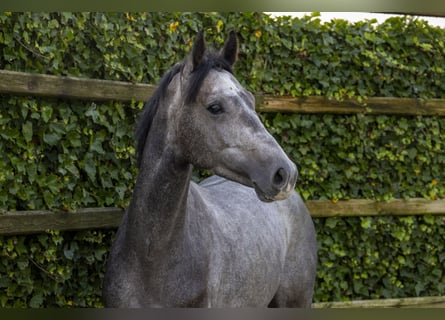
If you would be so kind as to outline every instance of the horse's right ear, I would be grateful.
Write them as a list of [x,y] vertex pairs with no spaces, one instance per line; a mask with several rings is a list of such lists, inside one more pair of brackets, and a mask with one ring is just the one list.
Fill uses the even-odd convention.
[[195,40],[193,46],[192,53],[193,71],[200,64],[203,58],[206,48],[204,36],[204,32],[202,29],[198,34]]
[[225,60],[232,66],[234,65],[237,59],[238,53],[238,43],[237,36],[236,32],[232,30],[229,34],[229,35],[226,41],[222,50],[222,55]]

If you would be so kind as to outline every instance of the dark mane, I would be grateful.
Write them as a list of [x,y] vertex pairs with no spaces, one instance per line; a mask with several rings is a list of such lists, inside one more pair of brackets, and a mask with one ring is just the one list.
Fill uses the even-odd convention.
[[164,96],[167,88],[174,76],[181,70],[182,66],[181,64],[176,64],[166,73],[164,75],[160,81],[158,86],[154,93],[146,103],[145,102],[144,108],[139,118],[136,129],[135,134],[136,146],[137,162],[137,166],[140,167],[143,152],[146,142],[146,140],[152,124],[152,122],[157,112],[160,102]]
[[[168,86],[172,80],[174,76],[183,70],[186,63],[186,59],[184,62],[175,65],[166,73],[164,75],[160,81],[157,88],[152,96],[146,103],[138,121],[135,133],[137,161],[137,166],[140,167],[143,153],[148,135],[154,118],[156,114],[161,101],[164,97]],[[201,86],[205,78],[212,69],[223,70],[233,73],[230,64],[222,57],[218,54],[214,53],[207,53],[206,58],[191,72],[185,98],[185,103],[188,104],[195,102]]]

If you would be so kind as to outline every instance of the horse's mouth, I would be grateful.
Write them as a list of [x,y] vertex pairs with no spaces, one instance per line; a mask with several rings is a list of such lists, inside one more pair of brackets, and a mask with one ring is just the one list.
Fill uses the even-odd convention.
[[274,194],[268,194],[261,189],[258,185],[258,184],[254,182],[253,185],[258,198],[262,201],[265,202],[271,202],[279,200],[283,200],[288,198],[291,192],[286,190],[290,188],[288,188],[281,190]]

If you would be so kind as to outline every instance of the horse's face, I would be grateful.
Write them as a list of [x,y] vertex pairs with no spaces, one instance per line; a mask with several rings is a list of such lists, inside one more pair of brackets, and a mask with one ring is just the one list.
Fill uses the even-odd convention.
[[[249,186],[254,187],[259,199],[266,201],[278,200],[287,198],[294,187],[297,177],[297,170],[295,164],[289,159],[275,140],[266,130],[255,111],[255,100],[253,95],[241,86],[237,80],[230,72],[219,69],[211,69],[204,79],[195,100],[191,103],[183,105],[178,112],[179,123],[178,128],[182,156],[189,162],[198,167],[208,169],[223,177]],[[235,60],[237,45],[227,42],[221,54],[232,65]],[[226,52],[231,49],[235,48],[235,52]],[[228,42],[237,40],[233,37]]]

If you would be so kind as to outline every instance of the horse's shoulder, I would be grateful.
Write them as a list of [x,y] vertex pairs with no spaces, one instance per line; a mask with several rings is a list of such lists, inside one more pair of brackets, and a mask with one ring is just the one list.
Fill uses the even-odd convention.
[[193,183],[191,190],[192,196],[199,202],[203,201],[204,205],[214,208],[214,206],[219,207],[230,207],[233,209],[247,207],[250,211],[261,210],[268,211],[273,210],[277,210],[283,215],[288,215],[298,224],[310,219],[310,214],[306,206],[304,201],[298,192],[293,191],[287,199],[266,203],[260,201],[255,193],[254,189],[215,175],[204,180],[198,184]]

